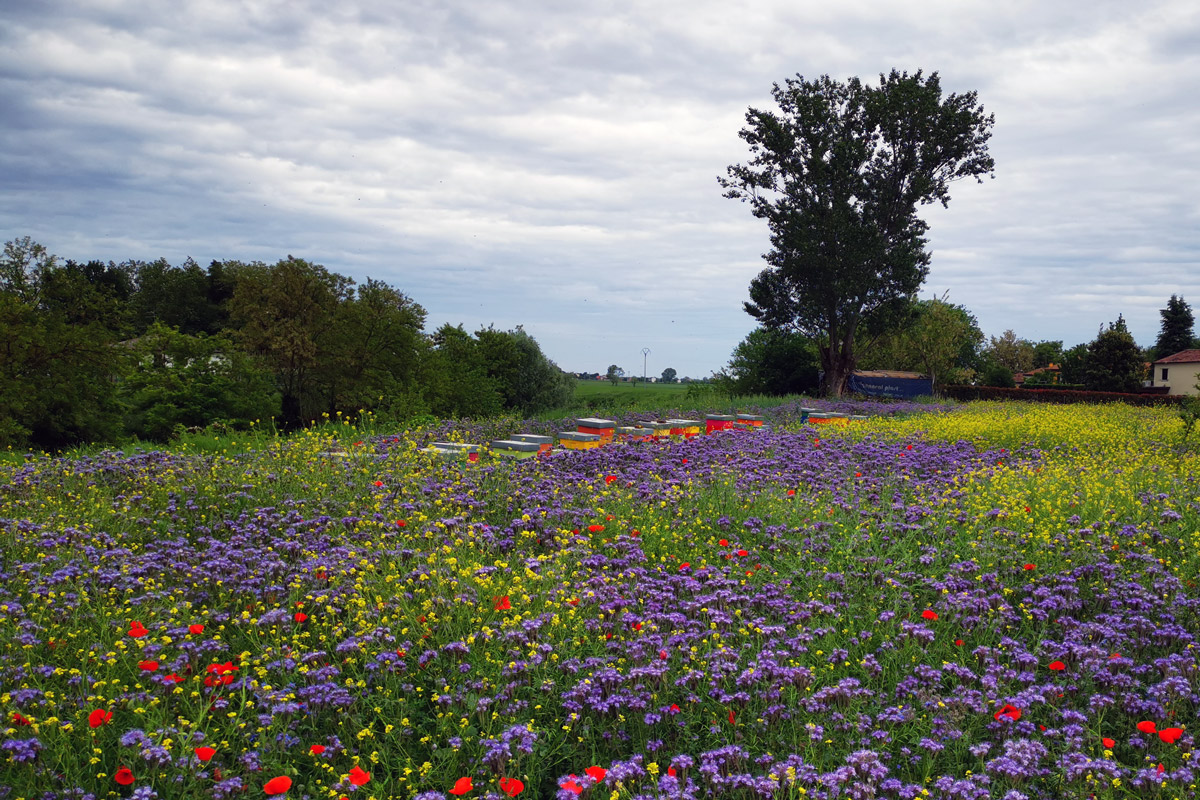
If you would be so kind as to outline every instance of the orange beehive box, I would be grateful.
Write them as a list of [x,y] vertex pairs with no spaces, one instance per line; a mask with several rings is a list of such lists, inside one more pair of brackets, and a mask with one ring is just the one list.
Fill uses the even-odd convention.
[[596,418],[580,418],[576,420],[577,424],[577,432],[599,436],[603,441],[604,445],[612,441],[615,432],[616,424],[615,420],[611,420]]

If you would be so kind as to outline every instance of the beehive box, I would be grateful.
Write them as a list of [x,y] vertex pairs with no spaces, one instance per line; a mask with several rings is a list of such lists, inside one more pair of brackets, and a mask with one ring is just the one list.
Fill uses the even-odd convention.
[[631,426],[621,426],[616,429],[615,437],[616,441],[621,442],[642,441],[653,437],[654,433],[653,429],[647,427]]
[[731,415],[707,414],[705,421],[705,430],[706,434],[710,434],[716,431],[729,430],[733,428],[738,417]]
[[541,445],[535,442],[528,442],[516,440],[496,440],[491,442],[490,447],[497,454],[509,458],[523,459],[536,457],[539,453]]
[[641,427],[651,429],[653,437],[668,437],[671,435],[672,423],[664,421],[650,421],[638,423]]
[[539,446],[538,455],[551,452],[554,441],[553,437],[535,434],[521,433],[513,436],[511,440],[535,443]]
[[701,423],[695,420],[679,419],[668,419],[667,422],[671,424],[670,435],[680,435],[686,438],[690,438],[699,434],[701,429]]
[[577,424],[577,432],[582,433],[600,436],[605,444],[611,442],[615,433],[616,423],[614,420],[595,418],[580,418],[576,420]]
[[605,443],[602,437],[598,435],[589,433],[577,432],[563,432],[558,435],[559,444],[566,449],[573,450],[582,450],[593,449],[601,446]]
[[760,415],[746,414],[739,413],[737,416],[737,422],[745,427],[757,428],[763,426],[764,422],[764,417]]
[[459,459],[474,462],[478,461],[480,445],[449,442],[432,442],[427,450],[448,459],[454,460]]

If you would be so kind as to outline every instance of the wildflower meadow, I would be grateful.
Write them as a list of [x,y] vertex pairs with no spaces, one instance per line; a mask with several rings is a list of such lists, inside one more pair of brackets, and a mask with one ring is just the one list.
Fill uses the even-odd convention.
[[939,800],[1196,797],[1200,688],[1200,457],[1180,443],[1178,418],[1164,409],[980,403],[960,406],[858,408],[870,418],[844,427],[803,424],[789,406],[768,410],[766,429],[619,444],[516,461],[484,453],[476,463],[423,452],[435,438],[482,442],[513,432],[564,430],[547,422],[446,423],[410,431],[370,432],[346,423],[211,449],[14,458],[0,465],[0,800],[151,800],[462,798],[934,798]]

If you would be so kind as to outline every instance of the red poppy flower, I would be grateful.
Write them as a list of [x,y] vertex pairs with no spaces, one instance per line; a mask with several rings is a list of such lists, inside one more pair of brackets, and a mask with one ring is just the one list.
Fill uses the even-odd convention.
[[728,714],[728,719],[730,724],[736,724],[736,719],[734,711],[731,709]]
[[399,527],[406,527],[406,521],[402,519],[398,520],[396,520],[395,524]]
[[306,622],[308,618],[308,615],[302,612],[296,612],[293,616],[295,622],[300,623]]
[[1036,569],[1036,565],[1032,563],[1027,563],[1023,565],[1023,569],[1027,571],[1031,571]]
[[131,770],[126,767],[120,767],[114,775],[115,782],[122,786],[128,786],[135,782],[135,778]]
[[1110,749],[1114,747],[1116,743],[1113,739],[1105,737],[1106,738],[1102,738],[1102,743],[1104,747]]
[[349,772],[347,777],[350,783],[356,786],[362,786],[369,782],[370,778],[370,773],[365,771],[356,765]]
[[449,793],[458,796],[464,795],[473,791],[473,783],[471,777],[463,777],[458,779]]
[[204,629],[204,624],[191,624],[188,629],[189,633],[194,635],[198,635],[203,633]]
[[1029,506],[1024,506],[1024,511],[1025,513],[1029,513],[1031,510]]
[[504,793],[513,798],[524,790],[525,786],[519,779],[513,778],[502,778],[499,782],[499,786]]
[[579,598],[572,598],[566,601],[568,605],[574,606],[578,606],[579,602]]
[[184,681],[184,677],[179,675],[175,673],[172,673],[164,676],[164,680],[169,681],[176,683],[180,683]]
[[677,773],[673,766],[669,766],[667,771],[667,775],[671,777],[675,777]]
[[748,556],[748,551],[744,549],[740,549],[736,552],[738,556],[743,557]]
[[314,744],[310,746],[310,753],[314,755],[319,755],[323,754],[326,750],[326,746],[319,744]]
[[682,464],[685,465],[688,463],[688,459],[687,458],[683,458],[682,460]]
[[136,620],[131,622],[130,630],[128,631],[128,635],[133,638],[141,638],[148,634],[149,632],[142,624],[141,622]]
[[1118,652],[1110,655],[1110,660],[1117,659],[1121,658],[1121,654]]
[[583,787],[573,780],[569,780],[559,785],[561,788],[570,792],[576,795],[580,795],[583,791]]
[[659,656],[660,660],[667,660],[669,656],[666,650],[659,650]]
[[1156,724],[1152,721],[1141,721],[1137,723],[1136,727],[1141,733],[1151,734],[1156,732]]
[[936,612],[931,609],[927,609],[922,612],[922,617],[927,620],[936,620],[940,617]]
[[1156,770],[1157,774],[1162,774],[1165,770],[1164,766],[1161,762],[1157,765]]
[[508,595],[506,595],[495,598],[494,605],[494,610],[502,611],[511,610],[511,603]]
[[1062,671],[1066,669],[1066,665],[1061,660],[1056,660],[1048,664],[1048,669],[1055,671]]
[[601,524],[594,524],[588,526],[588,532],[595,533],[602,532],[605,530],[605,526]]
[[153,671],[157,670],[159,665],[157,661],[151,660],[145,660],[138,662],[139,668],[143,671]]
[[787,492],[787,496],[794,496],[797,492],[793,489],[788,489]]
[[592,766],[584,770],[586,774],[598,783],[604,780],[607,773],[605,769],[598,766]]
[[910,444],[909,444],[907,445],[906,446],[906,450],[911,451],[913,448],[914,447]]
[[28,726],[32,725],[32,721],[24,716],[20,713],[14,711],[11,718],[12,725],[23,726]]
[[1158,731],[1158,735],[1161,740],[1166,743],[1171,744],[1177,741],[1183,734],[1183,729],[1175,727],[1171,727]]
[[964,641],[961,639],[956,639],[954,643],[956,646],[960,646],[960,647],[964,645]]
[[690,562],[684,562],[679,565],[679,570],[682,571],[690,567]]
[[856,478],[860,478],[862,477],[862,473],[860,472],[856,472],[855,475]]
[[292,779],[287,776],[277,776],[268,781],[263,787],[264,793],[268,795],[276,795],[285,793],[292,787]]
[[668,708],[669,713],[676,714],[680,713],[681,711],[680,707],[676,704],[672,704],[669,709]]
[[610,484],[618,479],[616,475],[606,475],[605,480],[606,484]]
[[89,727],[93,729],[100,727],[110,721],[112,717],[112,712],[99,709],[95,709],[90,713],[88,719]]
[[630,624],[633,630],[638,631],[642,628],[642,623],[640,622],[635,622]]
[[1015,722],[1021,718],[1022,713],[1020,709],[1010,704],[1006,704],[994,714],[994,718],[998,721],[1001,717],[1005,717]]
[[216,752],[215,748],[207,746],[203,746],[195,748],[194,752],[198,759],[203,762],[211,761]]
[[720,539],[718,543],[720,547],[726,547],[730,544],[729,543],[727,539]]

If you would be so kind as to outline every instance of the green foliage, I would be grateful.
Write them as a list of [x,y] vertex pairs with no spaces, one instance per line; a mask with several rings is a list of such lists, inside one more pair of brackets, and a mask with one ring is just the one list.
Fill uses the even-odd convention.
[[295,428],[317,416],[329,399],[319,391],[316,375],[335,355],[329,347],[338,305],[349,299],[351,280],[320,267],[290,256],[272,266],[256,265],[238,275],[236,288],[230,302],[231,319],[237,327],[240,341],[247,350],[262,359],[274,374],[281,396],[281,422],[286,429]]
[[804,336],[782,330],[759,327],[754,330],[734,349],[727,369],[715,375],[714,380],[727,395],[768,395],[777,396],[810,393],[816,390],[819,384],[817,348]]
[[611,364],[606,371],[606,378],[615,386],[625,374],[624,369],[615,364]]
[[25,282],[9,280],[15,271],[6,271],[6,290],[0,293],[0,444],[19,447],[31,445],[52,451],[83,442],[110,439],[120,433],[116,395],[116,383],[125,366],[126,352],[116,345],[117,337],[107,325],[112,320],[109,300],[86,280],[79,280],[81,273],[56,266],[50,257]]
[[1003,365],[1012,373],[1025,372],[1030,370],[1034,367],[1035,359],[1035,345],[1026,339],[1018,338],[1010,328],[999,337],[989,337],[989,344],[984,357],[989,361]]
[[1192,347],[1194,335],[1194,318],[1191,308],[1182,298],[1172,294],[1166,307],[1160,311],[1162,321],[1160,331],[1154,349],[1156,358],[1164,358]]
[[1143,355],[1127,328],[1122,316],[1099,333],[1096,339],[1088,345],[1088,358],[1083,372],[1084,384],[1087,389],[1095,391],[1135,392],[1141,387],[1145,371]]
[[147,440],[168,441],[182,429],[206,427],[218,419],[229,428],[244,429],[258,420],[269,418],[277,409],[278,397],[271,374],[253,363],[250,357],[238,350],[229,335],[207,336],[186,334],[155,322],[146,333],[132,344],[134,363],[121,387],[126,409],[126,430],[128,434]]
[[519,326],[513,331],[498,331],[491,327],[478,331],[476,337],[489,375],[497,384],[506,410],[531,415],[568,404],[574,391],[575,379],[561,370],[543,354],[536,341]]
[[914,303],[910,322],[904,327],[882,337],[866,351],[858,364],[865,369],[896,369],[922,372],[930,378],[938,389],[945,384],[967,383],[974,374],[980,359],[979,353],[984,337],[974,316],[962,306],[949,303],[942,297]]
[[991,361],[986,364],[980,377],[980,384],[984,386],[1007,388],[1015,388],[1015,382],[1012,370],[1004,364],[997,361]]
[[673,383],[677,381],[677,372],[674,368],[668,367],[662,373],[660,380],[663,383]]
[[1062,340],[1044,340],[1033,345],[1033,369],[1047,367],[1052,364],[1059,365],[1064,355],[1063,344]]
[[1063,352],[1060,364],[1060,384],[1076,385],[1083,386],[1086,367],[1089,353],[1087,344],[1080,343]]
[[992,173],[994,163],[986,148],[994,119],[979,106],[974,92],[943,98],[938,75],[906,74],[894,70],[872,87],[854,78],[840,84],[826,76],[808,82],[800,76],[772,89],[780,113],[750,109],[740,135],[751,148],[750,163],[730,166],[721,182],[727,197],[748,202],[754,215],[767,221],[772,249],[764,256],[769,266],[752,281],[746,311],[767,327],[796,331],[819,343],[826,392],[839,396],[854,365],[854,339],[860,324],[882,329],[902,316],[909,297],[919,288],[928,271],[929,255],[925,247],[927,225],[917,214],[917,206],[937,201],[947,206],[949,181]]

